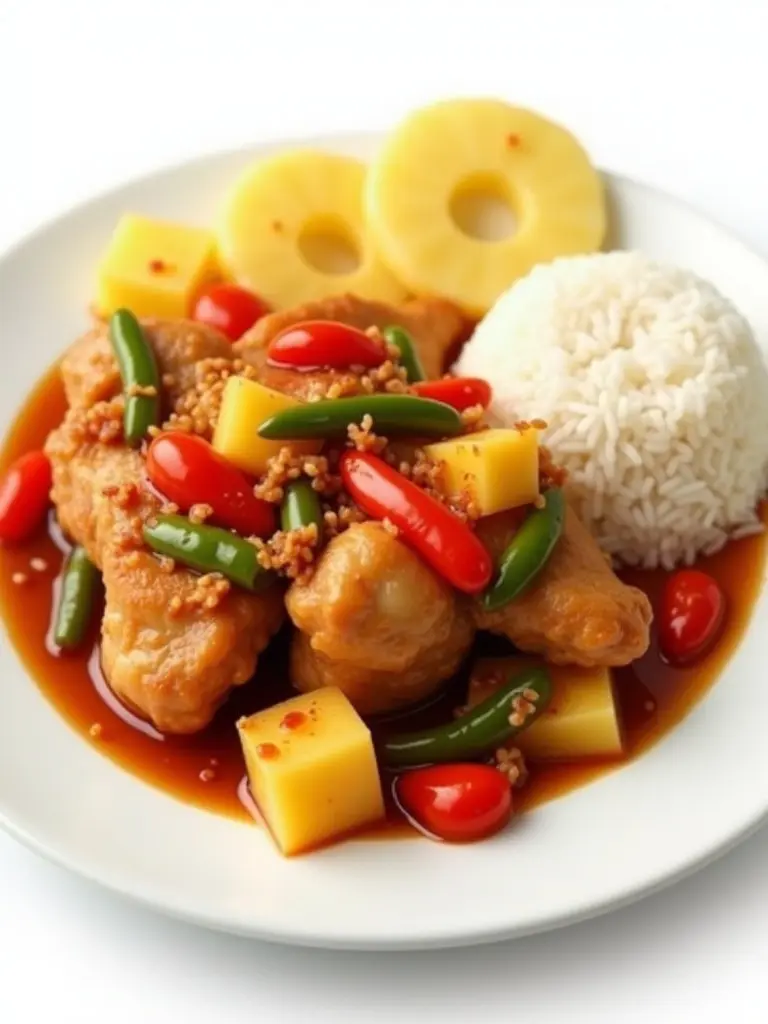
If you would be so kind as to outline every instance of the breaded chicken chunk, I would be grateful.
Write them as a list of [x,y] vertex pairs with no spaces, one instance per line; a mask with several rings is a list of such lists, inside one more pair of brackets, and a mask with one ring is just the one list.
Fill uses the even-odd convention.
[[[399,307],[361,299],[351,295],[341,295],[269,315],[261,319],[233,347],[235,354],[250,364],[260,368],[266,360],[266,349],[272,339],[285,328],[305,320],[336,320],[364,330],[373,326],[380,328],[395,324],[404,327],[414,337],[427,377],[440,377],[448,354],[468,326],[462,312],[448,301],[436,299],[414,299]],[[267,378],[265,382],[279,390],[279,383],[270,384]]]
[[291,680],[303,692],[330,685],[340,687],[358,710],[366,715],[393,710],[428,697],[458,669],[474,638],[472,619],[458,594],[381,524],[368,522],[357,524],[332,540],[319,559],[317,570],[308,584],[293,584],[285,600],[292,621],[299,631],[294,637],[291,660]]
[[[142,327],[154,350],[163,382],[163,392],[168,410],[179,397],[196,384],[195,364],[200,360],[210,358],[232,358],[231,344],[223,335],[208,326],[191,321],[143,319]],[[107,324],[99,324],[72,344],[62,359],[61,370],[67,399],[70,406],[89,407],[102,400],[108,400],[120,394],[122,387],[118,366],[111,347]]]
[[[159,501],[145,485],[142,455],[122,445],[122,396],[90,404],[96,395],[108,395],[121,389],[115,368],[102,350],[107,335],[97,330],[74,344],[63,362],[65,384],[73,404],[60,427],[51,433],[45,446],[53,469],[52,496],[62,528],[76,542],[82,544],[102,571],[105,590],[105,611],[102,627],[102,664],[107,680],[116,693],[164,732],[189,733],[204,729],[231,688],[251,678],[259,655],[285,618],[281,586],[259,595],[248,594],[215,577],[202,577],[177,566],[171,572],[138,542],[142,521],[158,509]],[[171,396],[183,396],[183,386],[195,380],[194,359],[216,357],[230,347],[215,332],[184,323],[166,323],[147,332],[163,371],[174,379],[166,384]]]
[[[567,508],[563,533],[547,564],[530,589],[500,610],[487,613],[477,601],[472,604],[477,628],[505,636],[522,651],[542,654],[551,663],[587,666],[619,666],[628,664],[643,654],[648,646],[652,611],[647,597],[640,590],[623,584],[614,573],[597,543],[572,510]],[[478,535],[497,560],[515,533],[519,518],[501,513],[478,522]]]

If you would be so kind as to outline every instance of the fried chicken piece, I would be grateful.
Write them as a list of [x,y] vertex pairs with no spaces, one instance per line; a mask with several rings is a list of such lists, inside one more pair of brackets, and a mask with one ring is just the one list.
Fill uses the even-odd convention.
[[[562,536],[549,561],[530,590],[496,612],[485,612],[477,601],[472,605],[477,628],[505,636],[522,651],[540,653],[551,663],[587,666],[624,666],[644,653],[649,644],[649,630],[652,614],[650,603],[642,591],[620,582],[594,539],[572,510],[568,507]],[[478,522],[478,534],[495,557],[499,557],[514,534],[516,517],[501,513]]]
[[[266,360],[266,348],[277,333],[294,324],[306,320],[336,320],[364,330],[373,326],[381,328],[398,323],[412,334],[428,377],[440,377],[448,353],[468,326],[461,311],[448,301],[436,299],[413,299],[398,307],[361,299],[351,295],[342,295],[307,304],[290,310],[276,312],[261,319],[233,347],[235,354],[247,362],[261,369]],[[287,390],[278,382],[285,377],[286,371],[277,371],[274,384],[269,381],[274,368],[269,367],[265,372],[262,382],[279,390]]]
[[379,524],[370,522],[355,525],[329,542],[308,585],[293,584],[285,599],[291,619],[300,632],[294,637],[291,659],[291,680],[303,692],[330,685],[340,687],[359,711],[367,715],[392,710],[427,697],[457,670],[475,635],[470,615],[456,592],[438,577],[411,550]]
[[[161,377],[165,377],[163,392],[169,410],[179,396],[194,386],[196,378],[195,362],[208,358],[232,358],[232,348],[228,340],[212,328],[192,321],[146,319],[141,321],[146,336],[155,352]],[[62,359],[61,370],[69,406],[89,407],[100,401],[110,399],[121,393],[122,385],[116,360],[112,352],[107,324],[99,324],[72,344]]]
[[102,570],[105,593],[105,612],[102,624],[102,665],[109,685],[125,702],[147,717],[163,732],[188,733],[204,729],[231,687],[248,681],[255,670],[257,659],[285,617],[280,587],[255,596],[233,588],[220,579],[200,577],[178,566],[173,572],[164,572],[158,559],[140,546],[141,522],[158,509],[159,501],[143,485],[143,461],[139,453],[120,444],[98,441],[97,424],[109,423],[123,412],[121,398],[87,409],[71,408],[61,426],[50,434],[46,447],[53,469],[53,497],[61,525]]

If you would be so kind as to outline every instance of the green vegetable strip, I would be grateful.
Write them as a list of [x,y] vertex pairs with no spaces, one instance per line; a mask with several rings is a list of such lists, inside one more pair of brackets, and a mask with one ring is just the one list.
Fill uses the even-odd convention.
[[562,533],[565,515],[565,500],[561,488],[552,488],[544,494],[545,506],[532,512],[512,540],[502,556],[496,580],[481,598],[486,611],[496,611],[524,593],[529,588],[548,561]]
[[385,328],[382,333],[386,342],[395,346],[399,351],[401,364],[406,370],[408,382],[413,383],[426,380],[426,374],[420,359],[416,345],[410,334],[400,326],[393,325]]
[[[431,764],[476,759],[489,753],[530,726],[546,708],[551,698],[552,684],[550,675],[544,668],[534,667],[516,675],[501,688],[466,714],[452,722],[427,730],[391,737],[382,744],[381,751],[382,759],[389,767],[408,768]],[[533,710],[523,715],[516,709],[521,701],[533,705]]]
[[218,572],[245,589],[252,591],[261,590],[272,581],[273,575],[259,564],[256,546],[224,529],[202,524],[195,524],[182,516],[172,515],[159,515],[145,524],[143,530],[144,540],[153,551],[170,557],[189,567],[204,573]]
[[[154,353],[136,317],[125,308],[115,311],[109,322],[109,331],[112,347],[118,363],[125,395],[124,430],[126,441],[132,447],[138,447],[147,434],[149,427],[158,425],[160,417],[160,377]],[[154,388],[154,395],[130,394],[133,388],[149,389]]]
[[68,558],[61,580],[58,604],[56,611],[53,635],[54,641],[59,647],[69,650],[77,648],[82,642],[87,632],[91,620],[94,598],[100,577],[99,571],[88,558],[84,549],[78,546],[73,549]]
[[283,531],[289,531],[316,524],[319,537],[322,533],[324,520],[319,496],[308,479],[298,479],[288,484],[285,489],[284,496],[281,506],[281,527]]
[[376,394],[313,402],[285,409],[264,422],[258,432],[261,437],[273,440],[325,439],[346,438],[348,425],[361,423],[364,416],[371,415],[375,431],[389,435],[398,434],[419,437],[445,437],[459,434],[463,428],[459,412],[444,403],[409,395]]

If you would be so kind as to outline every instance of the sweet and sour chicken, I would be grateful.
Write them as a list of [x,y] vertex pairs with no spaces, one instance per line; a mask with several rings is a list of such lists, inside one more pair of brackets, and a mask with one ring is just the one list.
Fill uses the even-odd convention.
[[[61,526],[102,571],[106,598],[102,629],[102,662],[107,681],[122,699],[164,731],[186,733],[204,729],[231,688],[252,677],[260,655],[288,613],[295,629],[290,668],[293,685],[304,691],[331,685],[341,688],[362,713],[385,712],[428,697],[460,667],[478,628],[502,633],[523,650],[541,653],[554,662],[593,665],[625,664],[647,647],[650,610],[645,596],[618,581],[590,535],[569,510],[561,544],[532,590],[500,612],[483,612],[478,602],[455,591],[386,525],[359,521],[332,538],[318,554],[308,578],[249,594],[212,573],[201,576],[152,553],[141,542],[142,525],[165,505],[147,483],[143,454],[123,443],[121,377],[103,324],[74,343],[61,364],[70,410],[45,447],[53,468],[52,496]],[[242,373],[276,390],[307,399],[340,376],[331,371],[303,373],[269,364],[265,349],[278,330],[307,319],[333,319],[366,329],[398,322],[410,329],[429,377],[440,376],[446,357],[467,327],[457,310],[445,302],[414,301],[396,309],[346,296],[265,317],[234,346],[212,329],[185,321],[144,321],[143,327],[162,374],[165,429],[192,430],[210,441],[226,377]],[[494,555],[507,542],[516,521],[501,514],[479,524],[479,535]]]

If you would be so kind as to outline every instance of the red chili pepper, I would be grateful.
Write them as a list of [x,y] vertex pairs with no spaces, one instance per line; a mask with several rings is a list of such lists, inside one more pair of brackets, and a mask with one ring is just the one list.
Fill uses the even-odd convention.
[[719,635],[725,618],[726,602],[724,594],[718,582],[708,574],[698,570],[686,569],[675,573],[667,580],[662,596],[658,618],[659,640],[662,653],[668,661],[678,664],[689,662],[703,654],[710,648]]
[[477,594],[486,588],[493,576],[493,565],[490,555],[478,538],[452,511],[407,479],[377,456],[367,453],[348,450],[341,456],[340,469],[345,488],[361,509],[374,519],[389,519],[402,533],[404,540],[419,553],[426,562],[457,589],[470,594]]
[[177,432],[167,432],[156,437],[149,446],[146,467],[149,480],[160,492],[186,513],[195,504],[209,504],[213,510],[212,520],[243,535],[270,536],[276,529],[275,511],[272,505],[255,497],[252,486],[242,472],[225,459],[199,436]]
[[7,543],[18,543],[28,538],[41,524],[49,504],[49,497],[52,481],[51,464],[43,451],[32,451],[18,458],[9,468],[0,482],[0,540]]
[[486,409],[490,404],[492,395],[490,383],[479,378],[446,378],[439,380],[430,380],[417,382],[411,386],[420,397],[428,398],[445,403],[460,411],[479,405]]
[[251,328],[255,322],[270,312],[268,305],[255,294],[237,285],[225,283],[217,283],[207,287],[198,297],[193,312],[193,319],[217,329],[233,341],[237,340]]
[[268,346],[268,356],[271,362],[304,370],[323,368],[345,369],[355,365],[370,368],[377,366],[386,360],[386,349],[382,341],[370,337],[360,330],[343,322],[319,321],[308,321],[290,326],[276,335]]
[[512,814],[512,793],[507,775],[488,765],[466,763],[452,763],[414,770],[399,777],[394,786],[395,797],[403,810],[417,826],[436,838],[454,842],[468,842],[487,838],[506,826]]

